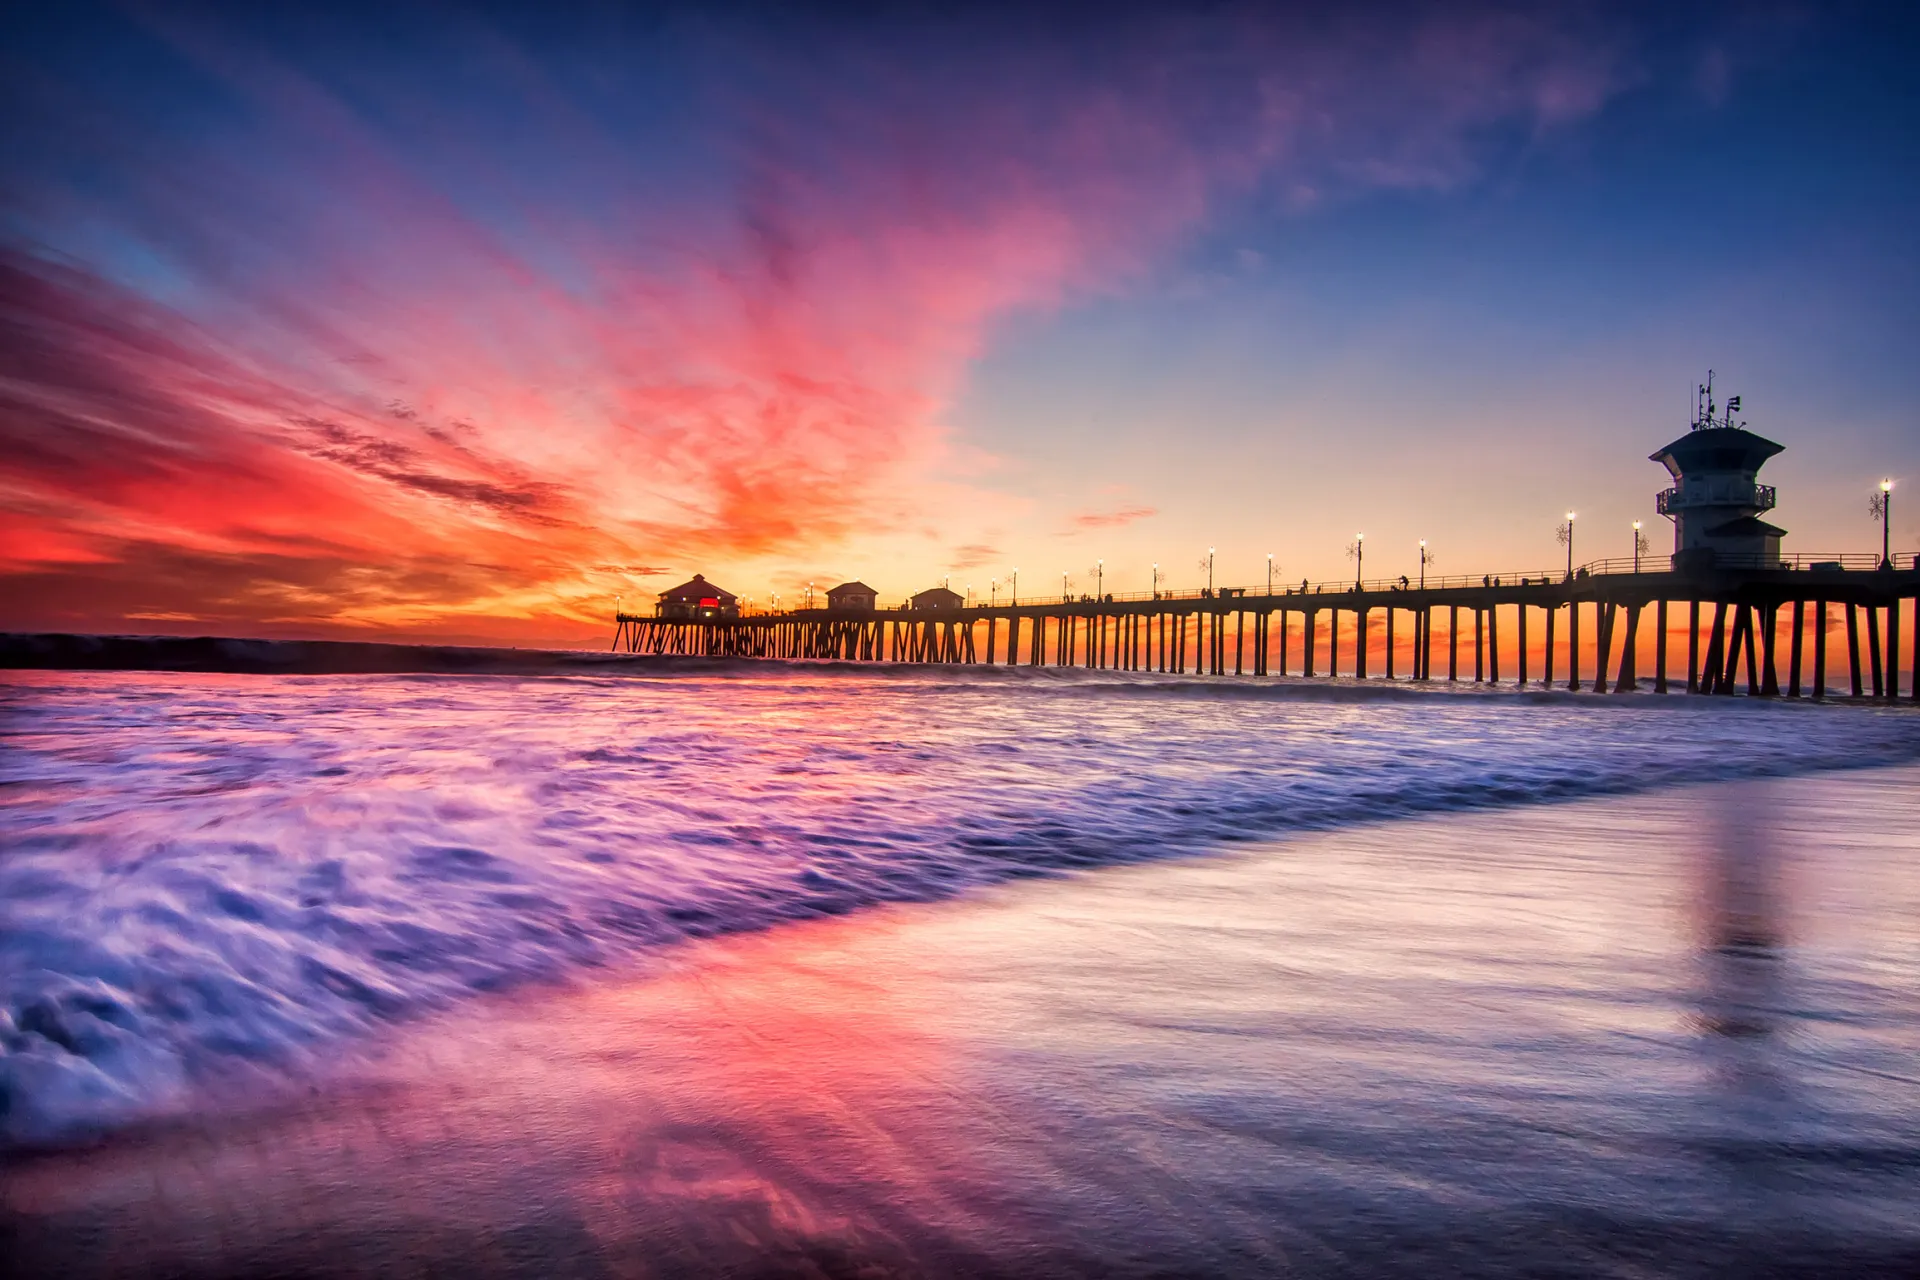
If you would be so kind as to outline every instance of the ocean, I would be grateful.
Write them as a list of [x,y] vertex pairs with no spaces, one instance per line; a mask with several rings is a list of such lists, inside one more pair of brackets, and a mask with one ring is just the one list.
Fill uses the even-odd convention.
[[[330,1188],[417,1205],[423,1145],[488,1202],[546,1168],[559,1207],[529,1239],[592,1267],[669,1229],[697,1272],[727,1252],[852,1274],[876,1258],[898,1273],[1377,1273],[1427,1255],[1438,1272],[1631,1273],[1634,1257],[1705,1267],[1746,1256],[1811,1273],[1834,1257],[1856,1270],[1920,1259],[1920,1093],[1920,866],[1914,861],[1920,718],[1910,707],[1032,670],[662,662],[610,671],[323,675],[15,671],[0,677],[0,1134],[14,1155],[6,1206],[69,1258],[103,1160],[157,1170],[192,1141],[248,1157],[190,1212],[106,1219],[165,1271],[241,1273],[222,1212],[284,1217]],[[314,1183],[377,1080],[411,1098],[352,1172]],[[669,1148],[635,1181],[632,1144],[602,1150],[607,1134],[690,1107]],[[500,1208],[432,1239],[495,1239]],[[744,1239],[725,1207],[743,1194],[757,1209]],[[1592,1241],[1625,1231],[1620,1258],[1594,1255]]]

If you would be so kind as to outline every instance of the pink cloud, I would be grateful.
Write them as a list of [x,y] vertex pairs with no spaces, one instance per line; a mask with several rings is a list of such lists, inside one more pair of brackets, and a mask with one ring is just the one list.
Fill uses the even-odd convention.
[[1065,533],[1070,533],[1091,529],[1120,527],[1158,514],[1156,508],[1140,506],[1128,506],[1105,512],[1081,512],[1071,517],[1070,527]]
[[[1597,108],[1613,82],[1612,55],[1522,11],[1437,12],[1398,30],[1354,19],[1308,29],[1253,8],[1168,17],[1122,21],[1095,42],[960,23],[949,54],[939,33],[833,39],[799,50],[733,32],[716,38],[730,75],[697,93],[709,172],[684,174],[693,197],[652,198],[656,175],[626,159],[620,134],[553,73],[498,42],[525,118],[612,176],[613,196],[551,201],[467,128],[457,182],[420,164],[420,142],[446,123],[431,93],[387,86],[377,111],[324,76],[204,30],[169,28],[170,40],[253,113],[245,135],[115,142],[118,193],[110,202],[52,187],[34,194],[166,266],[158,286],[109,253],[84,264],[13,252],[0,267],[9,379],[0,395],[0,483],[30,521],[0,524],[6,570],[35,593],[0,622],[109,626],[117,611],[267,625],[519,634],[585,626],[586,599],[653,566],[815,552],[903,525],[921,483],[951,454],[942,415],[1001,316],[1119,289],[1239,193],[1458,182],[1471,171],[1474,129],[1517,116],[1544,127]],[[1116,527],[1154,514],[1135,505],[1072,517],[1074,529]]]

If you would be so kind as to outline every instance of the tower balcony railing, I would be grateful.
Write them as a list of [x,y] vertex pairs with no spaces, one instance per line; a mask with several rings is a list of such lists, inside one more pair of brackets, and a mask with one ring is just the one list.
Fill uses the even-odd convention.
[[1696,485],[1690,489],[1683,487],[1668,488],[1657,496],[1657,511],[1666,516],[1692,507],[1717,506],[1744,506],[1760,511],[1773,509],[1776,504],[1776,491],[1774,485],[1711,483]]

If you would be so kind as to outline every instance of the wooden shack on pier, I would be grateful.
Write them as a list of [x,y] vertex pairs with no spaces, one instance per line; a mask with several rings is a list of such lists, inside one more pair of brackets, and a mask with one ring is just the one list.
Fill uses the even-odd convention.
[[964,596],[944,586],[922,591],[910,597],[910,608],[915,611],[936,610],[952,610],[962,608],[965,604]]
[[739,616],[738,597],[696,574],[692,579],[659,595],[656,610],[657,617],[677,619],[697,619],[735,618]]
[[855,579],[829,589],[827,596],[829,610],[837,612],[873,612],[877,605],[877,590]]

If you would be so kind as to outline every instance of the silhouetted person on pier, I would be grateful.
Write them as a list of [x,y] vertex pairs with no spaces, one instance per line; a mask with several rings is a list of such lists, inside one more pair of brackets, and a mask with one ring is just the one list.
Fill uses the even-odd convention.
[[1399,584],[1400,590],[1405,591],[1409,589],[1410,585],[1410,581],[1407,575],[1402,574],[1399,579]]

